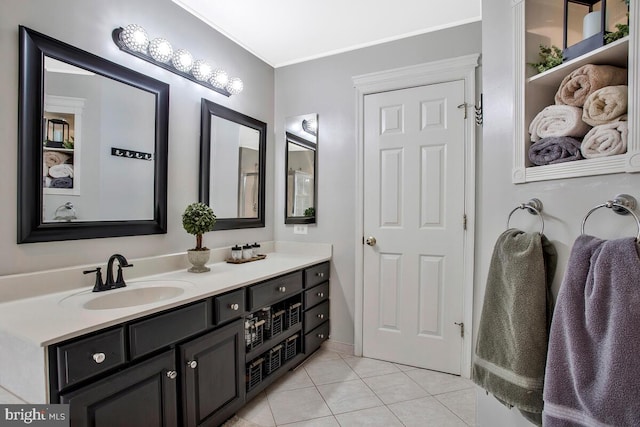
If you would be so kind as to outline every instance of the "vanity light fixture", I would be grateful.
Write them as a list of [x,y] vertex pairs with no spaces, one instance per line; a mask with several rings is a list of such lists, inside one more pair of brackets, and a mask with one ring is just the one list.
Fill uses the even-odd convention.
[[236,77],[230,78],[226,71],[214,67],[206,61],[201,59],[194,59],[191,53],[184,49],[174,50],[170,42],[163,38],[155,38],[151,40],[144,28],[136,24],[130,24],[123,28],[117,28],[113,30],[112,35],[113,41],[121,50],[165,69],[226,96],[239,94],[243,89],[243,83],[241,79]]
[[302,129],[306,132],[314,136],[317,136],[317,121],[304,119],[302,122]]

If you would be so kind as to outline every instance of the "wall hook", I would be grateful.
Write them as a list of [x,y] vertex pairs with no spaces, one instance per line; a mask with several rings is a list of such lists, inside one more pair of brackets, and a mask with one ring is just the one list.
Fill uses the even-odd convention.
[[483,125],[483,94],[481,93],[480,95],[479,104],[478,106],[474,106],[475,118],[476,125],[481,126]]

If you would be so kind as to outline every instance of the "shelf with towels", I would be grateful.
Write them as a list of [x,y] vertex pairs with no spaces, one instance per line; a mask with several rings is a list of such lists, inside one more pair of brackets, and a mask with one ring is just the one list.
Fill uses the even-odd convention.
[[[634,111],[640,103],[640,94],[637,89],[638,80],[637,61],[629,60],[635,58],[638,51],[637,29],[640,24],[640,8],[632,3],[628,14],[630,35],[594,50],[539,74],[533,75],[534,71],[529,64],[537,57],[539,45],[561,45],[562,27],[553,28],[545,20],[552,16],[562,17],[562,3],[551,8],[540,0],[513,0],[512,7],[515,69],[514,85],[514,143],[512,177],[512,183],[519,183],[629,172],[640,172],[640,138],[633,137],[634,129],[640,129],[640,116]],[[554,96],[565,76],[588,64],[611,65],[628,69],[628,132],[626,153],[536,166],[529,159],[529,149],[532,144],[529,132],[529,126],[538,113],[548,106],[555,105]],[[626,21],[625,13],[618,13]],[[535,13],[542,8],[546,13]],[[622,2],[620,8],[627,8]]]

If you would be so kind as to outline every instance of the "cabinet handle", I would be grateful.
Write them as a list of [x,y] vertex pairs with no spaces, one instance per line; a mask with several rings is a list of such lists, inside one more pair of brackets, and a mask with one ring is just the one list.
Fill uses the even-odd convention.
[[198,364],[196,360],[192,360],[187,362],[187,366],[193,369],[195,369],[196,368]]
[[325,338],[324,334],[317,334],[317,336],[319,339],[323,339]]
[[99,364],[104,362],[106,358],[106,356],[104,353],[100,352],[101,353],[94,353],[92,356],[93,360],[97,363]]
[[230,309],[235,311],[239,310],[239,304],[235,303],[231,304],[229,306]]
[[320,272],[316,274],[318,278],[319,277],[322,278],[324,277],[324,273],[322,272]]
[[324,314],[319,314],[316,316],[320,319],[324,319]]
[[177,378],[177,372],[173,370],[169,371],[168,370],[166,374],[169,379],[173,379]]
[[322,292],[318,292],[317,295],[318,297],[322,298],[324,297],[324,293]]
[[278,291],[282,293],[285,293],[286,292],[286,288],[285,286],[281,286],[277,288]]

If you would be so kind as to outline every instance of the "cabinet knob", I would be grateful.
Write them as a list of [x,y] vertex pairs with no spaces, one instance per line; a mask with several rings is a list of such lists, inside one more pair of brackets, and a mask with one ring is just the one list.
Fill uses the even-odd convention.
[[193,369],[195,369],[196,368],[198,364],[196,360],[192,360],[187,362],[187,366]]
[[325,338],[324,334],[317,334],[317,336],[319,339],[323,339]]
[[316,274],[318,278],[319,277],[322,278],[324,277],[324,273],[322,272],[320,272]]
[[239,310],[239,304],[235,303],[231,304],[229,306],[230,309],[235,311]]
[[319,314],[316,316],[320,319],[324,319],[324,314]]
[[286,291],[286,287],[284,286],[279,286],[277,290],[282,293],[285,293]]
[[169,371],[168,370],[166,374],[169,379],[173,379],[177,378],[177,372],[173,370]]
[[93,360],[97,363],[99,364],[104,362],[106,358],[106,356],[104,353],[100,352],[101,353],[94,353],[92,356]]
[[318,297],[322,298],[324,297],[324,293],[322,292],[318,292],[317,295]]

